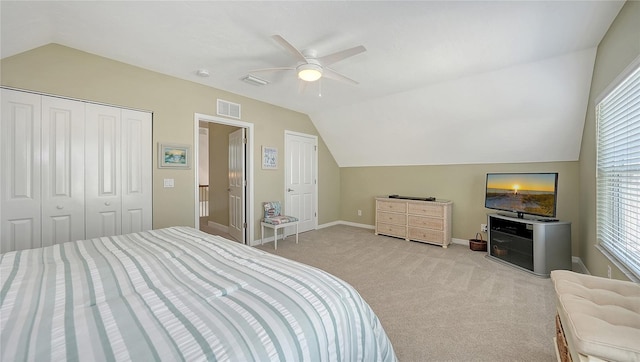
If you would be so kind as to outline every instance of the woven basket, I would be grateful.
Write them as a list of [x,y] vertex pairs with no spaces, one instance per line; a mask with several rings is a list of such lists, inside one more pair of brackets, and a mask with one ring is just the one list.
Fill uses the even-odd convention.
[[508,254],[508,250],[506,248],[498,246],[499,245],[493,245],[493,250],[492,255],[500,256],[504,256]]
[[[482,239],[482,235],[479,233],[476,234],[476,239],[469,239],[469,245],[471,250],[476,251],[487,251],[487,242]],[[479,240],[478,238],[479,235]]]

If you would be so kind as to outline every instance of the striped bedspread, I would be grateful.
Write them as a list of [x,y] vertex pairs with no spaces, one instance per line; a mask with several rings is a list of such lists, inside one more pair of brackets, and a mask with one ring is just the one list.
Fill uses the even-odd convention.
[[394,351],[377,317],[356,291],[345,282],[323,271],[186,227],[174,227],[146,232],[67,243],[44,248],[11,252],[0,255],[0,360],[5,361],[293,361],[396,361]]

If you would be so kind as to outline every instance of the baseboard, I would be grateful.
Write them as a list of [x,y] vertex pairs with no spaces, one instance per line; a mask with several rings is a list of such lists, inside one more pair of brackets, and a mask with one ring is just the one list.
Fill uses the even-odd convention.
[[452,242],[453,244],[457,244],[462,245],[469,246],[469,241],[468,239],[464,239],[452,238]]
[[342,222],[340,221],[336,221],[332,222],[318,225],[317,228],[317,229],[321,229],[329,227],[338,225],[342,225]]
[[207,224],[207,226],[211,227],[226,233],[229,233],[229,229],[228,226],[223,225],[212,221],[208,221]]
[[581,259],[582,258],[580,258],[576,256],[572,256],[572,264],[576,265],[577,263],[578,270],[575,271],[582,273],[583,274],[591,275],[587,268]]
[[[337,225],[343,225],[357,227],[366,229],[375,230],[375,226],[366,224],[357,223],[346,221],[340,220],[320,225],[318,225],[318,229],[320,229]],[[452,243],[469,246],[469,240],[462,239],[452,238]]]
[[339,221],[336,221],[319,225],[318,224],[318,229],[326,228],[329,227],[337,225],[343,225],[356,227],[361,228],[374,230],[376,226],[365,224],[349,222],[350,221],[337,220]]

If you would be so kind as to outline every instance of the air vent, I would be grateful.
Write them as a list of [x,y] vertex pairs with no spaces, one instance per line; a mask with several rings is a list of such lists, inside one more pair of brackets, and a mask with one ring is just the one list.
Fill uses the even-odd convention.
[[243,82],[257,86],[263,86],[269,84],[269,82],[265,80],[251,75],[248,75],[241,79]]
[[241,105],[219,99],[217,101],[217,115],[225,116],[233,118],[240,119],[241,111]]

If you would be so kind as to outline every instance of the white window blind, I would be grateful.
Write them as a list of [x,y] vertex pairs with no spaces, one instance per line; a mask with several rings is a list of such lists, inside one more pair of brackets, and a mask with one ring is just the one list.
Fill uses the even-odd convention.
[[596,106],[597,130],[597,236],[600,244],[637,277],[640,277],[640,66],[639,66]]

